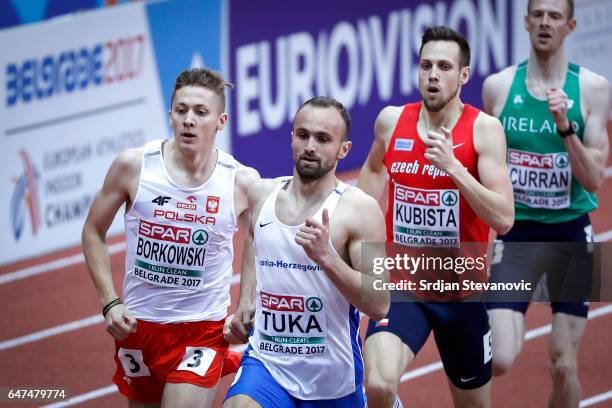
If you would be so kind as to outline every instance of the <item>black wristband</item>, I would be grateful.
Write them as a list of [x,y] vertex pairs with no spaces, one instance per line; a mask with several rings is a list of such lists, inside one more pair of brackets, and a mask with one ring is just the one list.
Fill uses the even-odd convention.
[[119,297],[118,299],[115,299],[104,306],[102,311],[103,317],[105,317],[109,310],[115,306],[119,304],[122,304],[122,302]]
[[571,124],[570,125],[567,130],[561,130],[558,128],[557,127],[557,132],[561,138],[565,138],[575,133],[575,132]]

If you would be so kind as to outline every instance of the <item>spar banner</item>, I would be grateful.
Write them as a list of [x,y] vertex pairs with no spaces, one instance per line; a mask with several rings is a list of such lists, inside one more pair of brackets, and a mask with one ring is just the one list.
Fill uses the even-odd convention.
[[[125,149],[141,146],[149,140],[168,136],[168,105],[174,79],[180,70],[205,63],[220,70],[221,13],[220,0],[183,0],[150,4],[136,3],[76,14],[67,18],[8,29],[0,32],[0,140],[3,155],[0,176],[0,190],[4,199],[0,201],[0,265],[80,244],[81,229],[94,196],[101,187],[108,168],[115,156]],[[109,235],[123,233],[122,209],[109,230]],[[199,41],[205,35],[207,42]]]
[[419,99],[417,83],[418,54],[422,33],[431,25],[448,25],[463,33],[470,43],[472,55],[472,78],[462,91],[463,100],[480,108],[482,82],[486,76],[509,65],[512,54],[512,9],[510,0],[383,1],[358,0],[345,4],[321,0],[307,2],[267,1],[265,5],[245,0],[233,0],[230,4],[230,79],[235,81],[236,88],[232,96],[231,124],[233,153],[239,160],[258,169],[263,176],[272,177],[291,173],[290,135],[292,118],[302,102],[316,95],[327,95],[338,99],[349,109],[353,122],[351,134],[353,148],[348,157],[340,162],[340,170],[354,169],[362,165],[373,139],[373,126],[377,113],[386,105],[402,105]]

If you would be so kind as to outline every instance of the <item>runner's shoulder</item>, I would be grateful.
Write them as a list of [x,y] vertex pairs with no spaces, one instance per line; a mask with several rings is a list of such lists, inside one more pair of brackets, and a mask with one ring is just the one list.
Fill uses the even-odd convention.
[[580,84],[583,89],[582,95],[583,94],[588,102],[598,102],[602,99],[608,98],[610,94],[610,84],[607,78],[588,69],[581,66],[579,76],[580,80]]
[[259,172],[255,168],[244,165],[236,160],[235,162],[236,168],[236,184],[240,187],[246,192],[253,184],[258,182],[261,178]]
[[142,160],[144,152],[144,147],[138,147],[125,150],[118,154],[111,165],[111,170],[119,172],[125,176],[128,175],[139,175],[142,163]]
[[506,144],[505,134],[503,127],[499,119],[482,111],[480,111],[474,122],[474,146],[477,153],[480,154],[486,151],[490,151],[491,148],[498,149],[503,145],[505,148]]
[[343,193],[341,202],[344,208],[350,210],[361,213],[364,216],[372,211],[380,211],[380,207],[377,201],[372,197],[356,186],[347,185],[347,187]]
[[515,75],[518,65],[511,65],[501,70],[486,77],[483,86],[486,87],[493,87],[494,89],[506,87],[510,87]]
[[256,180],[249,186],[248,190],[249,202],[254,203],[264,200],[273,190],[279,183],[285,182],[289,178],[285,177],[272,178],[274,179],[266,178],[261,178]]
[[404,107],[402,106],[387,106],[381,110],[378,115],[375,122],[375,138],[381,138],[384,140],[389,139],[398,121]]
[[385,238],[385,232],[384,217],[378,202],[372,197],[357,187],[349,185],[344,191],[335,214],[334,219],[347,231],[350,237],[361,239],[374,242],[384,242]]

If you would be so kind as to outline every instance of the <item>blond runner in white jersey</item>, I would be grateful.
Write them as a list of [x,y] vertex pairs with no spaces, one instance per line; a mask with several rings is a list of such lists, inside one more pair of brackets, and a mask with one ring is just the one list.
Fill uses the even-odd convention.
[[211,175],[204,183],[193,187],[181,186],[172,179],[164,163],[162,152],[168,141],[154,140],[144,146],[138,189],[130,209],[125,215],[126,245],[126,273],[123,285],[124,303],[136,319],[159,323],[218,321],[224,319],[230,302],[229,289],[232,272],[233,250],[232,239],[237,227],[234,211],[234,184],[236,176],[236,161],[228,154],[216,148],[217,160]]
[[[229,85],[219,74],[207,69],[188,69],[176,78],[169,116],[174,134],[173,140],[151,142],[141,148],[125,151],[114,160],[92,205],[83,229],[82,243],[88,267],[102,306],[107,330],[115,339],[115,359],[117,370],[113,379],[132,407],[212,407],[219,377],[229,368],[222,366],[228,353],[228,344],[223,337],[223,324],[229,302],[229,289],[232,271],[232,238],[237,226],[237,218],[248,216],[247,187],[259,179],[257,171],[240,164],[229,155],[214,147],[216,133],[225,126],[229,116],[225,112],[225,87]],[[126,204],[126,275],[123,288],[124,304],[115,291],[105,242],[107,231],[122,204]]]
[[335,175],[336,163],[348,154],[352,143],[346,138],[351,124],[348,112],[339,102],[327,97],[317,97],[305,102],[295,115],[292,136],[292,152],[295,165],[293,177],[288,179],[262,180],[249,189],[249,203],[252,213],[250,235],[254,237],[255,266],[243,267],[239,307],[228,328],[228,338],[246,340],[254,313],[254,327],[239,370],[224,403],[223,408],[249,407],[282,408],[363,407],[363,364],[359,334],[359,310],[376,319],[384,318],[389,306],[388,292],[371,290],[374,278],[362,263],[362,242],[384,242],[385,230],[382,213],[376,201],[358,189],[340,182]]

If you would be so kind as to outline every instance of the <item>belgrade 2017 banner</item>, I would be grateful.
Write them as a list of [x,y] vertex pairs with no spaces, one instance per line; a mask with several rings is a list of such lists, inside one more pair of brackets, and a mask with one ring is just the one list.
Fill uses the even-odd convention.
[[[71,18],[28,25],[0,31],[0,125],[0,147],[3,153],[0,191],[5,199],[0,201],[0,265],[64,248],[79,245],[82,226],[95,193],[100,189],[106,172],[114,157],[123,150],[143,145],[147,140],[168,137],[168,106],[175,77],[182,70],[194,65],[205,65],[221,70],[221,0],[180,0],[147,4],[137,3],[76,14]],[[109,230],[109,236],[124,231],[121,212]]]

